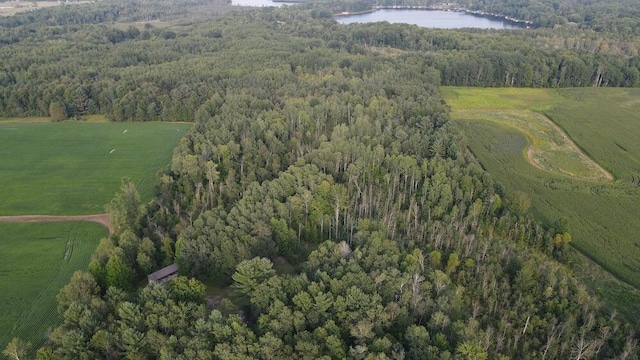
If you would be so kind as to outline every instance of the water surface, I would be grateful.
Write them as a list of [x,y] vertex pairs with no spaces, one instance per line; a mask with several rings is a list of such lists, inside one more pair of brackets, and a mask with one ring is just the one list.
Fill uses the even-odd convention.
[[463,12],[436,10],[386,9],[382,9],[369,13],[336,17],[337,21],[342,24],[379,22],[386,21],[390,23],[406,23],[428,28],[452,29],[463,28],[500,29],[513,29],[522,28],[523,25],[494,17],[486,17]]
[[261,7],[266,7],[270,6],[275,7],[280,7],[284,5],[293,5],[294,3],[275,2],[271,0],[232,0],[232,5],[238,6]]

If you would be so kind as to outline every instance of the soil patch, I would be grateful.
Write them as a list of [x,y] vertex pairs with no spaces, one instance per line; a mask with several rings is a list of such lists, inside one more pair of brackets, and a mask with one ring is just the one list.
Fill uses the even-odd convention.
[[95,222],[101,224],[108,230],[110,234],[113,232],[110,226],[110,218],[109,214],[105,213],[106,214],[84,215],[58,216],[52,215],[28,215],[6,216],[0,216],[0,222],[54,222],[77,221],[86,221]]

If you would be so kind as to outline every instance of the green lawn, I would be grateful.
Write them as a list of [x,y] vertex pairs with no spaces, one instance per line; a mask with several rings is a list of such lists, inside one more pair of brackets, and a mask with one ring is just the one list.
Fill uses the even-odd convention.
[[[586,256],[623,281],[640,289],[640,201],[640,187],[632,182],[633,176],[637,179],[640,174],[640,145],[632,139],[640,139],[640,91],[624,89],[484,89],[444,88],[443,93],[451,106],[453,120],[467,135],[468,145],[486,169],[511,192],[522,191],[530,197],[532,204],[531,210],[537,218],[549,224],[561,217],[569,218],[573,246]],[[536,115],[545,115],[556,122],[586,155],[612,173],[616,180],[584,180],[566,173],[536,168],[527,157],[527,149],[539,140],[527,130],[532,124],[523,126],[518,118],[539,119]],[[594,275],[587,283],[597,292],[609,294],[605,301],[615,305],[621,311],[638,322],[640,303],[628,300],[640,297],[630,288],[623,291],[612,281],[596,281],[599,277]],[[501,115],[505,110],[521,113],[512,121]],[[561,167],[568,158],[561,160],[550,157],[549,161]],[[493,106],[497,116],[489,115]]]
[[41,345],[44,340],[47,329],[60,321],[55,298],[60,288],[67,284],[72,274],[79,269],[86,269],[91,255],[95,250],[100,238],[107,236],[106,228],[98,224],[85,222],[63,222],[59,223],[0,223],[0,309],[0,348],[4,349],[8,341],[15,337],[19,337],[35,346]]
[[52,214],[61,215],[103,213],[105,206],[119,189],[121,179],[126,176],[134,180],[144,200],[149,199],[157,172],[169,164],[173,151],[179,140],[190,128],[191,124],[177,123],[146,123],[44,122],[0,121],[0,200],[0,215]]

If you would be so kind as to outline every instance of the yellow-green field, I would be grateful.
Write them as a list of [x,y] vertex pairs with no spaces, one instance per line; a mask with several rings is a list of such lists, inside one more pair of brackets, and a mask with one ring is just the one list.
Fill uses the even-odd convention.
[[[454,121],[467,135],[468,145],[486,169],[511,192],[522,191],[531,198],[533,215],[549,224],[562,217],[569,219],[573,246],[619,279],[640,289],[640,201],[640,144],[640,91],[625,89],[492,89],[447,87],[441,90],[452,109],[451,115]],[[587,282],[609,302],[626,315],[631,316],[637,321],[640,308],[638,293],[631,288],[622,289],[610,279],[593,275]],[[614,289],[618,295],[611,297]]]

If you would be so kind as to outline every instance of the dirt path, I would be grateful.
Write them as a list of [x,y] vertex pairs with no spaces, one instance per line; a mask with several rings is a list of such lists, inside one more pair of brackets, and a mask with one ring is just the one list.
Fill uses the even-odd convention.
[[534,159],[533,154],[533,149],[530,145],[527,150],[527,157],[530,164],[540,170],[544,170],[544,168]]
[[88,221],[98,223],[102,225],[111,233],[113,232],[110,226],[110,219],[109,214],[105,213],[106,214],[84,215],[63,216],[45,215],[28,215],[6,216],[0,216],[0,222],[53,222],[76,221]]

